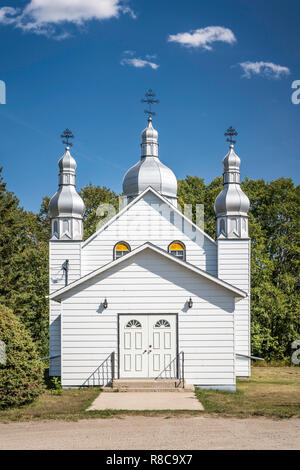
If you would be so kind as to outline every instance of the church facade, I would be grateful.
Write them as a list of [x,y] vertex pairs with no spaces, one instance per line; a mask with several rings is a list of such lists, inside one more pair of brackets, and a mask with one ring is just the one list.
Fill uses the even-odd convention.
[[231,144],[228,152],[223,161],[223,190],[215,200],[216,224],[216,240],[212,239],[177,208],[177,181],[174,173],[160,161],[158,151],[158,134],[149,117],[147,126],[142,133],[141,158],[125,175],[123,181],[124,207],[106,222],[88,239],[83,242],[83,226],[84,204],[75,187],[76,163],[68,147],[59,161],[59,189],[50,201],[51,224],[50,257],[50,375],[60,376],[64,388],[89,385],[109,385],[113,379],[157,379],[161,377],[176,378],[195,386],[235,391],[236,376],[250,376],[250,240],[248,236],[248,218],[249,200],[240,187],[240,160]]

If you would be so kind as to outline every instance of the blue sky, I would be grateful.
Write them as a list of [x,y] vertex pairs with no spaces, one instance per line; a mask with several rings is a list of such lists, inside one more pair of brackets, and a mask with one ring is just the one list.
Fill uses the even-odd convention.
[[57,162],[64,149],[60,139],[61,132],[68,126],[75,135],[72,152],[78,163],[77,188],[90,183],[104,185],[120,193],[123,175],[140,157],[140,134],[146,123],[140,100],[148,88],[152,87],[160,100],[154,122],[159,134],[161,160],[173,169],[179,180],[188,174],[203,177],[207,183],[222,173],[222,159],[227,151],[223,132],[232,124],[239,132],[236,150],[242,160],[242,177],[271,180],[282,176],[291,177],[299,185],[300,129],[300,105],[291,104],[292,82],[300,78],[299,29],[300,4],[298,0],[211,0],[203,3],[198,0],[131,0],[121,3],[117,0],[28,0],[24,1],[0,0],[1,80],[5,81],[7,89],[6,104],[0,104],[0,165],[4,167],[4,176],[10,190],[14,191],[26,209],[38,210],[42,197],[54,194],[57,188]]

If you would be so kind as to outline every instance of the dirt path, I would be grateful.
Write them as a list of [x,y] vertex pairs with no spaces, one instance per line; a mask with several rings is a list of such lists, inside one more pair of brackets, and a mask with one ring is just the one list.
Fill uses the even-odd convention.
[[98,449],[115,450],[128,449],[164,449],[168,450],[177,449],[300,449],[300,419],[294,419],[277,421],[263,418],[240,419],[211,417],[174,417],[170,418],[156,417],[129,416],[121,418],[82,420],[78,422],[53,421],[0,424],[0,449]]

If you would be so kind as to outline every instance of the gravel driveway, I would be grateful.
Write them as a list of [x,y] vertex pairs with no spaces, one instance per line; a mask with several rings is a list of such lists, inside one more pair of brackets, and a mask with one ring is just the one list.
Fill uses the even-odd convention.
[[0,449],[102,449],[109,450],[138,449],[164,449],[168,450],[177,449],[300,449],[300,419],[276,420],[261,418],[237,419],[205,416],[197,417],[180,416],[168,418],[160,417],[125,416],[120,418],[98,419],[83,420],[78,422],[57,421],[55,420],[4,424],[0,423]]

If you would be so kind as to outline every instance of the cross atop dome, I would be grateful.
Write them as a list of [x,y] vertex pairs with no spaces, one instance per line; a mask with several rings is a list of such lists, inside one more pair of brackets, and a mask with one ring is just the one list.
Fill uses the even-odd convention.
[[63,133],[62,135],[61,133],[62,143],[69,147],[73,145],[70,141],[69,143],[69,139],[73,139],[74,137],[74,136],[71,130],[67,128],[66,128]]
[[157,114],[153,111],[152,110],[152,105],[155,104],[159,104],[160,101],[154,97],[156,97],[156,95],[151,88],[145,94],[145,98],[144,98],[140,101],[143,103],[147,103],[149,107],[149,109],[144,110],[144,112],[147,116],[148,114],[148,122],[152,120],[151,117],[151,116],[155,116]]
[[148,103],[149,107],[145,112],[148,116],[148,123],[146,127],[142,132],[141,155],[141,159],[126,172],[123,181],[123,193],[129,202],[150,186],[166,198],[177,208],[177,180],[172,170],[162,163],[159,158],[159,152],[158,133],[152,124],[152,115],[156,115],[151,109],[151,105],[159,103],[159,100],[155,99],[155,95],[150,88],[145,95],[146,99],[140,101]]
[[231,126],[230,126],[225,133],[224,136],[228,136],[227,137],[226,141],[230,143],[230,147],[233,147],[236,142],[236,140],[233,140],[232,137],[238,135],[238,132]]

